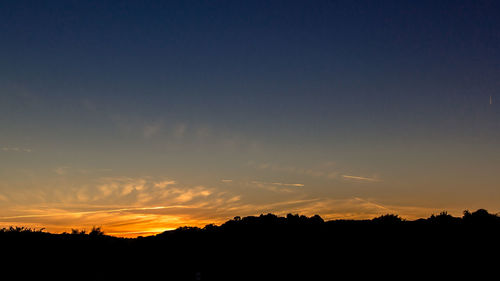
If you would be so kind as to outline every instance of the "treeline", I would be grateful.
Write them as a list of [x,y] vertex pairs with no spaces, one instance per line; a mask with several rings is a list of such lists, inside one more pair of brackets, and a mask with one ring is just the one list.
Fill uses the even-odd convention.
[[[198,227],[186,226],[147,237],[139,236],[136,240],[164,238],[176,234],[199,232],[229,231],[241,228],[248,230],[252,228],[258,229],[263,228],[275,229],[288,226],[312,227],[320,225],[349,227],[354,226],[378,226],[382,225],[388,227],[405,225],[418,226],[479,226],[500,227],[500,216],[490,213],[484,209],[480,209],[474,212],[464,211],[462,217],[455,217],[444,211],[437,215],[431,215],[428,219],[406,220],[395,214],[388,214],[377,217],[370,220],[335,220],[325,221],[318,214],[310,217],[297,214],[288,214],[284,218],[270,213],[264,215],[243,217],[237,216],[219,226],[213,224],[209,224],[202,228]],[[113,238],[119,240],[134,240],[134,238],[121,238],[106,235],[104,231],[101,227],[94,227],[89,231],[85,230],[73,229],[69,232],[64,232],[60,234],[54,234],[46,232],[44,228],[39,229],[20,226],[11,226],[9,227],[0,229],[0,238],[5,238],[12,235],[20,234],[24,234],[26,238],[31,235],[38,235],[66,237]]]
[[[480,209],[474,212],[464,211],[462,217],[455,217],[444,211],[437,215],[431,215],[428,219],[406,220],[395,214],[388,214],[377,217],[370,220],[337,220],[325,221],[318,215],[308,217],[303,215],[293,214],[289,214],[283,217],[271,214],[256,216],[250,216],[242,218],[238,216],[230,220],[219,226],[211,224],[207,225],[203,228],[193,227],[180,227],[173,232],[206,231],[204,232],[232,230],[239,228],[269,228],[270,230],[288,226],[295,227],[299,226],[306,229],[310,226],[312,231],[315,226],[321,225],[332,226],[339,226],[347,228],[351,226],[385,226],[389,228],[396,226],[434,226],[438,225],[447,226],[458,225],[467,226],[488,226],[492,227],[496,226],[500,227],[500,217],[496,214],[492,214],[484,209]],[[160,237],[168,234],[172,232],[166,232],[156,235]]]
[[[407,221],[395,214],[388,214],[369,220],[337,220],[325,221],[318,215],[309,217],[290,213],[284,217],[268,214],[258,216],[236,217],[220,225],[209,224],[202,228],[186,226],[152,236],[131,239],[108,236],[100,228],[94,227],[91,231],[73,230],[68,233],[52,234],[40,229],[17,227],[0,229],[0,250],[11,260],[42,270],[53,268],[82,274],[89,273],[89,278],[95,277],[92,273],[99,274],[99,279],[117,279],[135,277],[141,279],[196,280],[334,280],[346,274],[352,275],[350,279],[387,277],[405,269],[416,277],[427,278],[426,274],[445,274],[448,279],[453,272],[465,272],[480,265],[483,269],[475,273],[476,275],[488,268],[496,268],[500,246],[500,217],[481,209],[473,212],[465,211],[462,217],[455,217],[445,212],[422,219]],[[404,279],[409,276],[392,276]],[[465,265],[457,271],[457,265]]]

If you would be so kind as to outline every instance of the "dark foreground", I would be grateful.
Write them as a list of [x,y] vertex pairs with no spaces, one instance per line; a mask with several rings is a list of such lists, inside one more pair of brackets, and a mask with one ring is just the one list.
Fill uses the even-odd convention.
[[309,217],[294,215],[280,217],[270,214],[257,217],[234,218],[220,226],[209,225],[202,229],[186,227],[154,236],[132,239],[117,238],[105,235],[97,229],[89,233],[55,234],[18,228],[0,230],[3,274],[12,273],[23,280],[32,278],[106,280],[159,280],[355,280],[368,278],[399,279],[448,280],[455,277],[467,277],[474,281],[484,279],[486,274],[497,274],[500,263],[500,218],[482,209],[472,213],[466,212],[462,218],[453,217],[445,213],[414,221],[404,221],[393,215],[387,215],[372,220],[354,221],[324,221],[319,216]]

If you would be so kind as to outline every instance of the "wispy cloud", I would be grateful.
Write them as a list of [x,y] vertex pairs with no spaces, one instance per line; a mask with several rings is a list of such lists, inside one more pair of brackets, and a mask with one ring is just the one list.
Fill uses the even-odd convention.
[[110,232],[116,233],[137,231],[156,232],[185,225],[193,225],[200,226],[206,224],[221,221],[221,211],[238,204],[242,196],[220,191],[216,189],[199,185],[190,187],[181,185],[171,179],[157,179],[146,177],[135,178],[125,177],[110,177],[99,179],[94,186],[84,186],[79,188],[53,189],[42,192],[33,192],[29,194],[29,198],[25,196],[17,196],[33,202],[13,207],[0,218],[0,227],[15,224],[44,226],[53,231],[64,231],[74,227],[86,227],[98,224],[103,226]]
[[70,168],[71,167],[62,166],[60,167],[58,167],[53,170],[56,174],[61,176],[67,174],[67,173]]
[[[226,184],[220,183],[222,187],[198,185],[194,186],[186,186],[171,178],[139,177],[105,177],[96,179],[94,183],[79,187],[52,188],[29,193],[24,196],[13,196],[2,193],[0,201],[3,205],[14,199],[19,205],[8,205],[0,218],[0,228],[12,225],[21,225],[33,227],[44,227],[49,231],[61,232],[69,231],[73,228],[90,228],[95,225],[99,225],[108,233],[121,236],[134,236],[146,234],[152,234],[182,226],[203,226],[210,223],[221,223],[235,216],[258,215],[264,213],[273,213],[284,216],[288,213],[299,213],[307,216],[318,214],[327,219],[365,219],[389,213],[396,213],[408,218],[424,217],[442,210],[416,206],[400,206],[381,203],[377,199],[360,197],[338,198],[318,197],[306,192],[302,183],[251,181],[243,182],[233,181]],[[276,196],[268,196],[263,200],[256,200],[255,191],[260,192],[274,191]],[[241,184],[243,188],[229,188],[226,187]],[[258,189],[251,189],[252,185]]]
[[280,186],[297,187],[303,187],[306,185],[299,183],[290,183],[274,182],[270,182],[256,181],[252,181],[252,183],[257,184],[262,184],[269,185]]
[[244,187],[256,187],[260,189],[263,189],[275,192],[295,192],[306,185],[302,183],[292,183],[276,182],[260,181],[256,180],[250,181],[237,181],[230,179],[222,179],[221,182],[228,185]]
[[244,184],[259,188],[259,189],[271,191],[277,193],[294,193],[298,192],[301,188],[305,186],[304,184],[300,183],[293,183],[273,182],[255,181],[251,181]]
[[160,180],[162,181],[158,181],[154,183],[154,187],[159,188],[164,188],[170,185],[175,185],[176,183],[176,181],[174,180]]
[[330,161],[322,164],[315,168],[303,168],[291,166],[285,166],[269,163],[261,163],[259,164],[252,162],[247,163],[252,167],[263,170],[267,170],[278,173],[285,173],[316,178],[322,178],[328,180],[341,179],[346,180],[366,182],[380,182],[381,179],[374,177],[368,177],[352,175],[345,174],[340,167],[335,163]]
[[299,183],[284,183],[278,182],[274,182],[270,184],[281,186],[285,186],[298,187],[303,187],[306,185]]
[[86,215],[110,213],[135,212],[136,211],[159,210],[170,209],[185,208],[189,208],[189,206],[178,205],[176,206],[161,206],[147,207],[127,208],[111,209],[107,209],[88,211],[81,211],[75,212],[59,210],[51,210],[51,213],[50,213],[23,215],[12,216],[0,217],[0,220],[7,220],[23,218],[34,218],[49,217],[72,216],[72,217]]
[[156,135],[160,132],[163,127],[163,126],[162,122],[155,122],[153,123],[147,124],[143,126],[143,137],[147,139],[149,139]]
[[358,181],[363,182],[379,182],[382,180],[375,178],[371,178],[359,176],[347,175],[342,175],[342,178],[346,180]]
[[2,147],[1,150],[7,152],[24,152],[28,153],[32,152],[32,149],[30,148],[11,147],[5,146],[6,147]]

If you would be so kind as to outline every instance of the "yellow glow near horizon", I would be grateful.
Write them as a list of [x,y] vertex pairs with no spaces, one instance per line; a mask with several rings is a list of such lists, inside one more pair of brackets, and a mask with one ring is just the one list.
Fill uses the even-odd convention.
[[[4,218],[0,218],[0,228],[12,226],[24,226],[39,229],[43,227],[47,232],[58,233],[69,232],[73,229],[90,231],[94,227],[100,227],[106,235],[130,238],[153,235],[169,230],[172,230],[184,226],[198,227],[202,228],[208,224],[214,224],[219,225],[237,215],[241,215],[241,212],[235,212],[234,215],[227,214],[219,217],[201,217],[197,219],[195,215],[183,214],[176,215],[156,214],[140,214],[124,213],[123,210],[140,210],[144,211],[155,210],[162,210],[169,209],[159,206],[154,207],[130,208],[123,208],[119,210],[113,210],[86,212],[61,212],[58,214],[48,214],[11,216],[8,221]],[[388,213],[397,213],[395,209],[386,207],[357,198],[346,204],[355,204],[364,208],[377,208],[378,212],[370,214],[362,214],[354,212],[332,213],[310,212],[316,207],[320,207],[320,204],[310,206],[311,210],[305,208],[302,213],[298,210],[294,211],[274,209],[268,212],[284,217],[288,213],[298,213],[310,216],[314,214],[318,214],[326,220],[339,219],[370,219],[376,216]],[[433,213],[438,213],[440,210],[436,210],[413,208],[401,208],[399,214],[407,213],[401,217],[408,219],[414,219],[422,217],[426,217]],[[251,213],[245,215],[258,215],[264,213],[269,213],[264,211]],[[45,219],[37,223],[27,219]]]
[[[151,235],[184,226],[201,227],[210,224],[219,225],[236,216],[241,217],[271,213],[281,216],[291,213],[309,216],[319,214],[324,220],[341,219],[369,219],[388,213],[397,214],[406,219],[414,219],[427,217],[445,210],[454,215],[461,215],[463,209],[453,208],[435,208],[418,205],[396,205],[360,196],[337,199],[310,195],[306,184],[292,183],[253,181],[242,182],[226,181],[224,185],[240,185],[254,192],[259,192],[269,197],[261,201],[250,198],[245,191],[202,186],[186,187],[173,180],[161,178],[157,179],[153,178],[110,177],[100,179],[97,184],[74,190],[67,189],[65,194],[60,190],[55,194],[43,194],[31,199],[31,203],[23,206],[5,204],[4,212],[0,218],[0,227],[22,226],[40,229],[55,233],[69,232],[73,229],[90,230],[94,227],[100,227],[106,234],[121,237],[133,237]],[[355,184],[359,181],[365,185],[377,181],[377,179],[357,176],[343,175],[344,179],[351,180]],[[58,198],[57,203],[40,203],[52,196]]]

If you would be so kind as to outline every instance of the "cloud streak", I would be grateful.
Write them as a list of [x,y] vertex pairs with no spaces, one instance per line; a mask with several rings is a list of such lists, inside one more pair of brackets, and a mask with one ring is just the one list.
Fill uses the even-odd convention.
[[299,183],[289,183],[275,182],[271,182],[255,181],[250,182],[256,184],[271,185],[278,186],[295,187],[303,187],[306,185]]
[[353,175],[349,175],[342,172],[340,168],[336,166],[336,164],[331,162],[327,162],[322,165],[318,168],[308,168],[308,169],[291,166],[283,166],[269,163],[265,163],[257,164],[253,162],[249,162],[248,164],[253,167],[262,170],[267,170],[278,173],[284,173],[293,174],[301,176],[305,176],[313,178],[321,178],[327,180],[333,180],[338,179],[365,182],[380,182],[381,180],[377,178],[373,178]]
[[375,178],[371,178],[358,176],[348,175],[342,175],[342,178],[346,180],[350,180],[364,182],[380,182],[380,180]]
[[28,153],[32,152],[32,149],[30,148],[11,147],[2,147],[1,150],[7,152],[24,152]]

